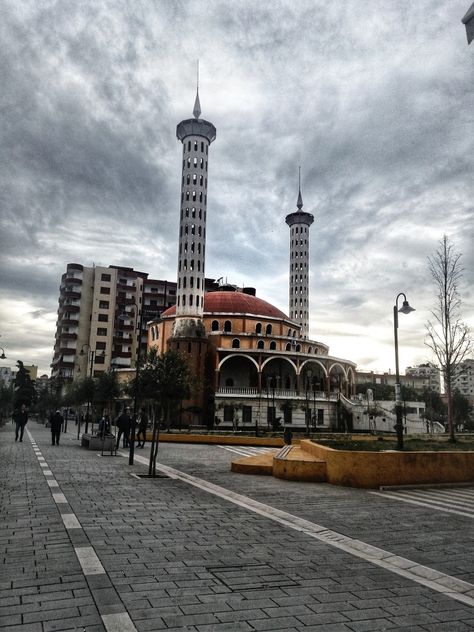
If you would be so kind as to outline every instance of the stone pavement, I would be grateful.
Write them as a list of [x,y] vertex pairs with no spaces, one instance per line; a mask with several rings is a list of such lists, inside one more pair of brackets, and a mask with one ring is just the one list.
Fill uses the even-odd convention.
[[17,632],[88,631],[128,632],[152,630],[178,630],[191,632],[273,630],[292,632],[361,632],[365,630],[455,631],[474,630],[474,522],[471,516],[443,512],[433,507],[407,504],[389,496],[320,484],[296,483],[265,477],[244,476],[230,473],[231,453],[217,446],[161,444],[159,455],[160,469],[169,475],[152,480],[135,476],[146,473],[147,449],[137,451],[134,467],[122,456],[102,456],[79,447],[74,431],[62,436],[60,446],[51,446],[50,431],[30,421],[23,443],[15,443],[11,424],[0,429],[1,523],[2,570],[0,574],[0,631]]

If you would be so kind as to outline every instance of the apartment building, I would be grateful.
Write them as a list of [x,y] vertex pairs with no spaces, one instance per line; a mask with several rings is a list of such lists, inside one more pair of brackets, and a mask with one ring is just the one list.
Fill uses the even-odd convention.
[[[410,372],[411,367],[407,367],[405,375],[399,375],[401,385],[411,388],[421,395],[425,389],[430,388],[434,391],[440,392],[439,379],[439,372],[438,368],[438,383],[432,376],[428,377],[426,375],[415,372]],[[356,384],[371,384],[386,385],[394,387],[396,382],[396,377],[394,373],[388,372],[361,371],[356,371]]]
[[441,392],[441,375],[439,367],[430,363],[422,364],[412,367],[407,367],[405,371],[405,376],[407,385],[410,385],[409,378],[416,378],[417,388],[421,388],[421,390],[427,390],[439,393]]
[[453,381],[453,389],[457,389],[464,396],[469,400],[471,404],[474,404],[474,359],[467,359],[457,365]]
[[[147,344],[146,321],[159,318],[162,312],[176,303],[176,282],[148,278],[148,273],[137,271],[132,268],[111,265],[107,267],[99,266],[87,267],[77,263],[69,263],[62,277],[59,290],[58,311],[51,377],[72,380],[110,370],[135,367],[139,343],[142,352],[146,352]],[[206,278],[206,288],[216,286],[213,280]],[[138,329],[141,321],[142,327],[138,336]]]

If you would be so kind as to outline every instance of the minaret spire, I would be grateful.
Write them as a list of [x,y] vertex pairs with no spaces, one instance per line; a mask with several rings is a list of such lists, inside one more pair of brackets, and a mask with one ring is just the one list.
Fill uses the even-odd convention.
[[289,286],[289,317],[300,325],[300,336],[304,339],[308,339],[309,322],[309,229],[315,218],[312,214],[302,210],[303,204],[301,193],[301,167],[299,167],[299,186],[297,202],[297,210],[286,216],[286,222],[290,228],[290,263]]
[[197,86],[196,95],[193,112],[195,119],[198,119],[201,113],[201,109],[199,97],[199,60],[197,60]]
[[301,166],[299,166],[299,190],[297,202],[297,207],[300,211],[302,209],[303,205],[302,197],[301,192]]

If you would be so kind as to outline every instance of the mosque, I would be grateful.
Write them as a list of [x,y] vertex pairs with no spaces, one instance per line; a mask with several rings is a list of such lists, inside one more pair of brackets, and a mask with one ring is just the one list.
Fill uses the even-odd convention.
[[183,144],[176,305],[164,311],[159,319],[148,322],[148,349],[155,348],[160,353],[173,348],[186,357],[193,376],[192,396],[182,407],[184,424],[223,428],[279,429],[284,425],[297,429],[328,430],[340,429],[342,422],[350,427],[349,398],[355,394],[355,363],[331,356],[327,345],[309,338],[309,255],[310,229],[315,217],[304,210],[300,185],[295,210],[285,217],[289,230],[289,315],[257,296],[254,288],[225,285],[214,291],[205,292],[205,272],[208,168],[210,157],[210,146],[216,137],[216,126],[201,118],[200,94],[197,89],[192,118],[181,121],[177,127],[177,137]]

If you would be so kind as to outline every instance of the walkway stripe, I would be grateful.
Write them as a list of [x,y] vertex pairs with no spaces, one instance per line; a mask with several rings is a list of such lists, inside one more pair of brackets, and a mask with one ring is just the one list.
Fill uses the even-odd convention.
[[56,504],[67,504],[68,502],[66,498],[63,493],[52,493],[53,498]]
[[461,511],[457,509],[451,509],[447,507],[443,506],[434,505],[433,502],[426,500],[425,501],[412,499],[408,498],[408,497],[395,495],[395,493],[373,492],[369,492],[369,493],[387,498],[393,499],[407,503],[429,508],[466,517],[473,518],[474,514]]
[[61,517],[66,528],[67,529],[82,529],[82,527],[77,518],[75,514],[71,513],[67,513],[69,514],[61,514]]
[[124,612],[124,613],[111,614],[107,615],[102,615],[102,619],[107,632],[137,632],[137,631],[128,613]]
[[[113,588],[113,594],[108,594],[108,600],[106,605],[120,611],[113,614],[101,614],[101,601],[102,597],[98,597],[96,589],[88,583],[89,589],[91,594],[94,599],[105,628],[107,632],[138,632],[123,604],[115,588]],[[106,574],[105,570],[100,561],[92,546],[86,547],[73,546],[75,552],[80,565],[85,576]],[[59,488],[59,484],[54,478],[54,474],[50,469],[40,451],[41,450],[35,449],[35,453],[41,468],[48,468],[42,470],[46,481],[50,488]],[[82,526],[74,513],[59,513],[67,530],[79,530],[83,531]],[[66,497],[62,492],[55,492],[51,490],[52,496],[54,501],[57,505],[68,504]],[[32,434],[27,430],[31,443],[33,443]]]
[[[474,585],[436,570],[370,545],[359,540],[345,536],[322,526],[267,505],[204,480],[162,464],[157,463],[156,469],[168,475],[172,475],[189,484],[267,518],[369,562],[470,606],[474,606]],[[149,460],[137,455],[135,459],[141,463],[147,464]]]
[[105,570],[95,552],[94,547],[75,547],[75,551],[84,574],[85,575],[90,575],[105,574]]

